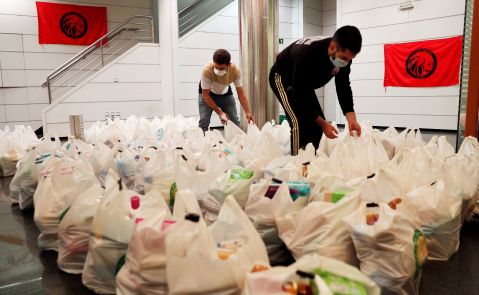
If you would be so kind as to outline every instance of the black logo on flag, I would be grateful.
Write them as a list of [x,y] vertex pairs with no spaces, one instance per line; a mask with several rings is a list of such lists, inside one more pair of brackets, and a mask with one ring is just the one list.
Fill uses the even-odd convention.
[[78,13],[74,12],[68,12],[61,17],[60,23],[60,27],[63,33],[70,38],[77,39],[82,37],[87,33],[88,25],[85,17]]
[[417,79],[423,79],[427,78],[433,74],[437,66],[437,60],[436,56],[432,50],[425,48],[420,48],[413,51],[408,57],[406,61],[406,70],[409,75]]

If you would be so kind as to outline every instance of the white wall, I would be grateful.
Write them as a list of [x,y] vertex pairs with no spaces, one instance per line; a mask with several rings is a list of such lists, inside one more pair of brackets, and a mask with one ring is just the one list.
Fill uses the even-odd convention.
[[43,116],[47,131],[56,131],[61,136],[69,135],[69,115],[83,115],[84,122],[86,128],[94,121],[105,118],[105,112],[120,112],[121,118],[125,118],[131,115],[145,116],[151,118],[166,114],[161,96],[162,91],[159,44],[138,44],[119,58],[96,73],[88,80],[79,85],[67,98],[56,101],[45,110]]
[[[459,85],[448,87],[417,88],[383,87],[384,67],[383,44],[388,43],[395,43],[449,37],[463,34],[465,0],[421,0],[415,1],[415,8],[408,10],[400,10],[399,5],[404,0],[338,0],[338,25],[354,25],[360,28],[363,38],[363,49],[353,62],[351,74],[351,84],[354,96],[356,111],[360,120],[371,120],[373,125],[380,126],[415,127],[450,130],[455,130],[457,126],[457,119],[459,92]],[[334,88],[325,94],[335,97]],[[337,118],[341,117],[337,106]]]
[[322,13],[323,11],[323,0],[304,0],[304,17],[303,28],[304,36],[319,36],[323,35]]
[[[84,46],[58,45],[38,45],[38,27],[35,0],[0,0],[0,7],[0,128],[6,124],[10,125],[21,124],[30,125],[34,128],[41,127],[41,110],[48,105],[48,95],[46,89],[41,87],[47,75],[53,70],[84,48]],[[124,19],[134,14],[152,15],[151,0],[80,0],[76,1],[48,0],[50,2],[85,5],[107,6],[108,29],[115,27]]]
[[283,44],[279,44],[279,52],[281,51],[295,41],[299,39],[303,36],[303,25],[302,27],[303,19],[303,13],[301,8],[303,7],[303,0],[279,0],[279,38],[283,38]]

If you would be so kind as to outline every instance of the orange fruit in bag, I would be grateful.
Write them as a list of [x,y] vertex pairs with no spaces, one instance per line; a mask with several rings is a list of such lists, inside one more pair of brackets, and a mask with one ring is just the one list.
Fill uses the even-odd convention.
[[366,223],[369,225],[373,225],[377,222],[379,218],[379,214],[375,213],[367,213],[366,216]]

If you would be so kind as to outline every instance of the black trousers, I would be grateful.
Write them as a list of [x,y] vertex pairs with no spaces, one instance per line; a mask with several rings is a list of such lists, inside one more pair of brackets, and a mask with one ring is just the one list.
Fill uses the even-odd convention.
[[311,107],[299,99],[292,99],[293,95],[291,90],[288,90],[287,85],[284,85],[282,81],[281,76],[273,67],[270,71],[269,80],[270,85],[278,100],[285,111],[286,116],[291,128],[291,151],[292,155],[297,155],[299,149],[305,148],[308,143],[312,143],[316,149],[318,148],[323,132],[320,126],[314,121],[307,119],[303,116],[305,108]]

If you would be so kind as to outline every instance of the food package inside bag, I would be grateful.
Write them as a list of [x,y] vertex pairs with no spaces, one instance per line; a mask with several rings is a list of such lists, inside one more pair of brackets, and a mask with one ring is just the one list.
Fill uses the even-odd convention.
[[356,268],[340,261],[315,254],[311,254],[303,257],[293,264],[287,267],[275,267],[262,271],[251,272],[247,274],[244,295],[289,294],[339,294],[380,295],[380,289],[374,282]]

